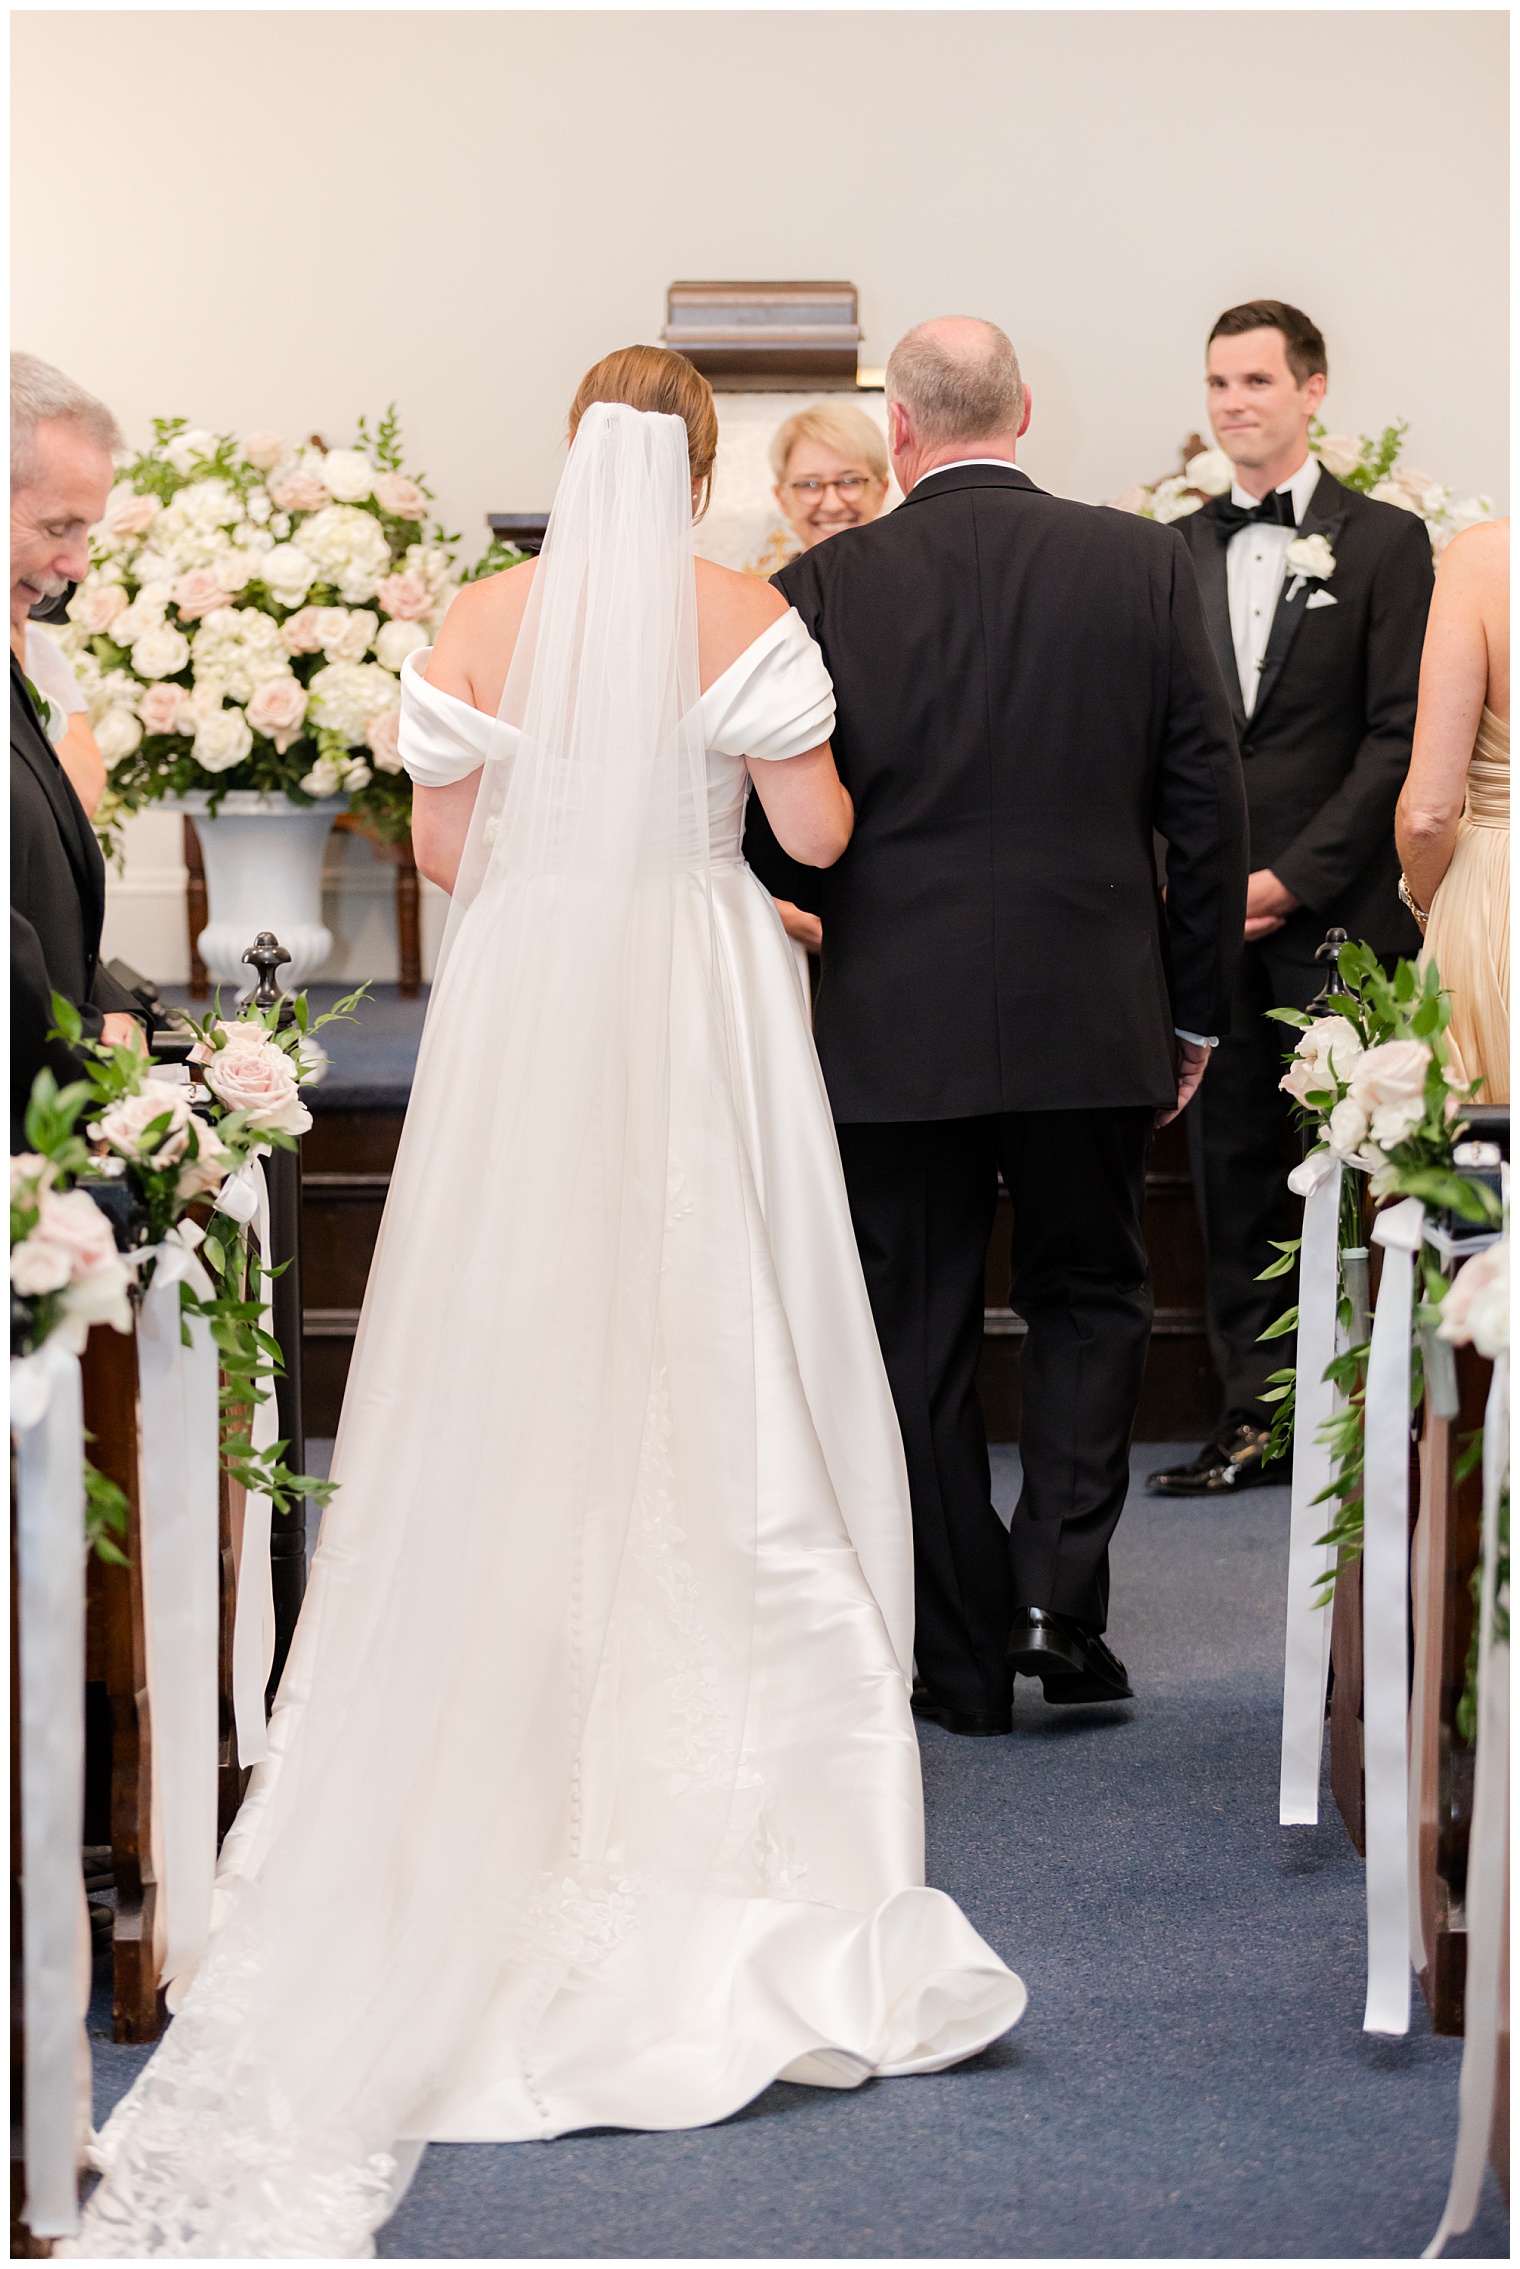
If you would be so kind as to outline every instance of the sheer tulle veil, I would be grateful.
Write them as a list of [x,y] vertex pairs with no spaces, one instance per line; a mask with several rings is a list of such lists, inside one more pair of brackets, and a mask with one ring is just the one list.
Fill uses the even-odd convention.
[[[321,1547],[273,1729],[273,1755],[223,1856],[225,1920],[168,2036],[102,2138],[106,2170],[76,2250],[98,2255],[349,2256],[369,2250],[492,1991],[515,1991],[521,2083],[532,2096],[535,2023],[576,1972],[578,1915],[604,1934],[648,1932],[650,1974],[678,1957],[684,1911],[717,1883],[746,1825],[742,1749],[755,1566],[754,1370],[749,1249],[754,1200],[732,1107],[730,1011],[712,945],[687,438],[680,420],[600,403],[585,413],[563,475],[479,791],[351,1372]],[[606,1643],[614,1592],[639,1577],[638,1538],[657,1526],[680,1538],[679,1581],[701,1614],[665,1616],[690,1642],[631,1677]],[[617,1712],[618,1743],[585,1741],[598,1712]]]

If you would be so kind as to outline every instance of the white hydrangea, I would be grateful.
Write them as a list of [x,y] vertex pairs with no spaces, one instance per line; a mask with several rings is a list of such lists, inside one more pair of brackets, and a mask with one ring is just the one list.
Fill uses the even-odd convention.
[[427,645],[429,641],[428,633],[422,624],[413,621],[397,620],[385,623],[375,640],[377,659],[388,670],[399,672],[407,655]]
[[105,712],[93,730],[97,746],[108,769],[112,768],[136,751],[143,739],[143,728],[139,719],[124,707],[112,707]]
[[247,702],[265,679],[289,671],[289,659],[276,621],[258,609],[215,608],[204,617],[191,643],[197,679],[215,680],[234,701]]
[[179,434],[166,445],[164,453],[170,464],[183,476],[191,474],[197,462],[215,453],[216,438],[208,429],[190,428]]
[[312,725],[340,736],[351,748],[363,744],[369,722],[399,702],[399,687],[393,675],[373,663],[337,662],[320,669],[310,681],[308,717]]
[[315,561],[320,579],[335,585],[343,599],[353,605],[372,598],[391,565],[389,546],[378,518],[352,505],[332,504],[312,514],[299,528],[300,548]]
[[273,548],[262,556],[259,576],[279,604],[293,608],[301,606],[318,572],[317,563],[304,548],[295,543],[277,542]]
[[98,736],[101,720],[115,708],[133,712],[142,689],[140,681],[127,670],[101,670],[97,667],[92,671],[76,670],[86,695],[91,728]]
[[316,609],[315,632],[325,659],[330,662],[360,662],[365,658],[378,628],[379,618],[373,610],[332,607]]
[[418,543],[408,547],[404,561],[405,569],[420,578],[433,600],[436,611],[452,594],[453,578],[449,555],[443,547]]

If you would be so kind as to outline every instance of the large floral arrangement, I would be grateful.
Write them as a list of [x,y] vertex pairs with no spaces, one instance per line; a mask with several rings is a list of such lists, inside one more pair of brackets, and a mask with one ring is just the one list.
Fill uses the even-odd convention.
[[[1317,420],[1311,428],[1310,448],[1327,470],[1345,486],[1415,514],[1425,523],[1436,558],[1455,535],[1492,514],[1492,499],[1481,495],[1458,497],[1449,487],[1401,463],[1407,421],[1387,426],[1378,439],[1329,433]],[[1231,462],[1222,450],[1205,447],[1195,434],[1183,446],[1181,470],[1155,482],[1134,486],[1112,501],[1114,506],[1167,524],[1200,509],[1211,497],[1228,492],[1234,475]]]
[[258,790],[303,804],[340,793],[383,840],[397,840],[409,827],[410,793],[398,751],[400,670],[406,654],[429,643],[456,587],[453,539],[429,519],[430,490],[404,469],[394,408],[372,435],[361,418],[355,446],[295,445],[278,433],[214,434],[177,419],[155,421],[155,443],[123,468],[91,545],[91,570],[73,595],[60,642],[80,680],[110,779],[102,829],[156,798],[196,791]]

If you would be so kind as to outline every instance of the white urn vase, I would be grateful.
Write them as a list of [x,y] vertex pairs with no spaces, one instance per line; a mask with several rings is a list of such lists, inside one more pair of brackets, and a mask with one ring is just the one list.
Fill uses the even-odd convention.
[[286,987],[300,987],[324,965],[332,950],[333,936],[322,920],[322,873],[324,853],[334,818],[348,807],[346,797],[330,798],[305,807],[255,791],[230,791],[221,798],[215,816],[209,813],[210,794],[196,791],[165,803],[193,818],[202,851],[210,920],[196,942],[212,982],[247,992],[256,979],[242,957],[261,931],[272,931],[291,957],[279,974]]

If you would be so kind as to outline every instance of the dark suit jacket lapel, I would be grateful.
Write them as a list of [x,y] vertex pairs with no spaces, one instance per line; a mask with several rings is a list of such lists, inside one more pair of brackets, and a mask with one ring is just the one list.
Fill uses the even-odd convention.
[[46,794],[57,819],[60,836],[79,885],[84,912],[87,949],[93,961],[104,913],[104,864],[86,815],[49,744],[26,691],[15,655],[11,655],[12,749],[26,762]]
[[1205,506],[1197,515],[1193,554],[1208,631],[1230,699],[1237,735],[1244,734],[1247,722],[1238,673],[1229,608],[1226,555],[1230,533]]
[[[1253,720],[1260,717],[1287,660],[1311,596],[1321,585],[1317,579],[1296,577],[1289,568],[1274,616],[1263,661]],[[1348,517],[1344,509],[1337,510],[1341,492],[1333,477],[1322,471],[1298,531],[1300,535],[1322,534],[1334,549],[1334,540]]]

